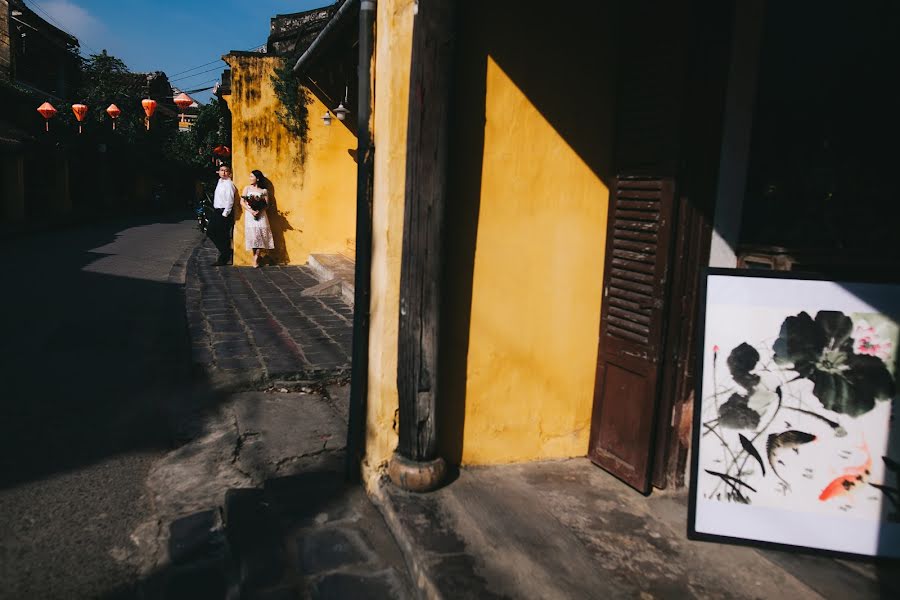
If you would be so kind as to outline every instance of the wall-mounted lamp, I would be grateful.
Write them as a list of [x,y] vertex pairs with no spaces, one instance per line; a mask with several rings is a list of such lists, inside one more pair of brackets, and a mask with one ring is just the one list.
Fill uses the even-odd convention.
[[347,96],[348,94],[348,89],[345,85],[345,97],[343,102],[339,103],[338,107],[334,109],[334,113],[338,120],[344,121],[347,115],[350,111],[344,106],[344,102],[348,102]]
[[332,118],[331,117],[330,111],[326,110],[326,111],[322,118],[324,126],[330,126]]

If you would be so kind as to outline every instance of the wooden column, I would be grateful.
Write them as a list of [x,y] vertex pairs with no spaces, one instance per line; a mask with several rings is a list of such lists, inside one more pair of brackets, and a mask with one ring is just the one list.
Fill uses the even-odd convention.
[[436,404],[438,400],[438,352],[442,257],[442,227],[446,195],[451,65],[453,54],[453,0],[419,0],[413,28],[407,149],[406,186],[401,273],[398,348],[399,444],[389,469],[392,481],[402,488],[414,491],[427,491],[440,485],[445,471],[444,461],[437,455]]

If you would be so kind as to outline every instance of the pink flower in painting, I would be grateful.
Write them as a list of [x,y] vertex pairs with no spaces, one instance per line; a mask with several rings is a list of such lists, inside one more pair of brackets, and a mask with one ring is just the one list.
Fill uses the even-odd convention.
[[872,337],[866,336],[857,340],[857,353],[877,356],[881,348],[881,345],[875,342]]
[[713,351],[714,353],[718,353],[720,349],[718,345],[714,345],[713,347]]
[[874,356],[886,360],[891,356],[892,343],[878,336],[876,329],[865,321],[859,321],[854,329],[853,336],[855,342],[854,347],[856,354]]

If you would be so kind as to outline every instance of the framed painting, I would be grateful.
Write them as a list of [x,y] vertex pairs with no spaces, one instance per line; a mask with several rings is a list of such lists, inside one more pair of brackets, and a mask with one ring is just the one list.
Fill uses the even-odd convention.
[[799,547],[841,554],[900,557],[900,427],[897,422],[898,400],[897,376],[900,354],[900,284],[835,281],[787,272],[708,269],[701,294],[698,373],[696,379],[689,512],[689,538]]

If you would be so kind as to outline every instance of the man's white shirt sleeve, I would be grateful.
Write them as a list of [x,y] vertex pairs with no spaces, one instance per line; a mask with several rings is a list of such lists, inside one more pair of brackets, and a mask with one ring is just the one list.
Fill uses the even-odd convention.
[[233,182],[229,180],[220,180],[216,187],[214,199],[214,208],[223,210],[223,216],[226,217],[232,212],[237,190]]

